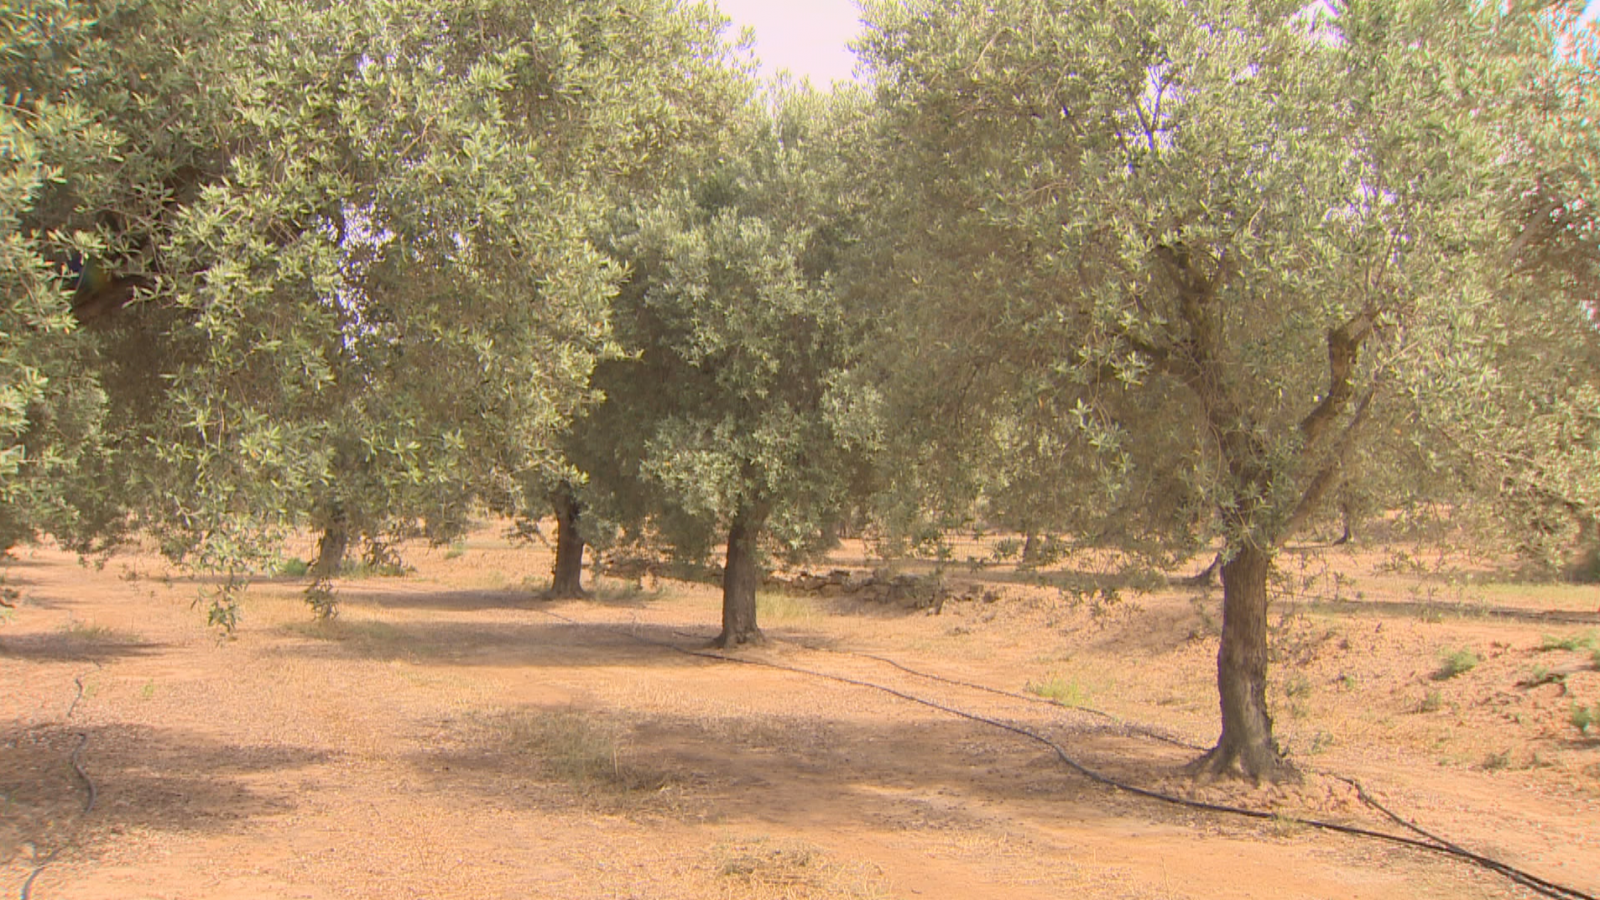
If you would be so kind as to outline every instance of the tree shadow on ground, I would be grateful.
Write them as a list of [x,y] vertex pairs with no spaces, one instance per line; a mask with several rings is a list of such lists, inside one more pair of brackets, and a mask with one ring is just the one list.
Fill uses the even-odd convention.
[[557,603],[575,602],[607,608],[642,609],[661,597],[660,592],[640,589],[630,585],[621,588],[605,587],[598,590],[590,589],[583,598],[576,600],[554,599],[543,596],[548,586],[535,589],[530,587],[442,590],[414,589],[404,585],[390,590],[352,590],[336,584],[336,598],[346,607],[368,606],[387,609],[408,609],[467,612],[516,609],[539,610]]
[[1298,611],[1317,612],[1341,615],[1372,615],[1433,621],[1443,618],[1454,618],[1480,620],[1502,620],[1538,624],[1600,624],[1600,612],[1587,612],[1564,610],[1540,610],[1516,607],[1492,606],[1471,602],[1362,600],[1337,600],[1277,601],[1282,605]]
[[973,572],[956,571],[946,580],[962,583],[994,584],[1002,586],[1020,586],[1072,592],[1095,592],[1106,590],[1134,593],[1167,589],[1166,578],[1148,569],[1135,569],[1130,571],[1085,569],[1062,565],[1048,567],[1001,569],[986,567]]
[[[31,726],[14,720],[0,722],[0,797],[5,798],[5,815],[0,818],[0,864],[17,858],[21,845],[44,849],[70,844],[94,854],[97,845],[133,829],[180,833],[220,833],[240,829],[249,818],[285,812],[296,806],[291,790],[270,794],[248,785],[245,780],[259,773],[299,769],[331,761],[331,754],[296,747],[229,745],[192,732],[135,725]],[[93,809],[85,810],[93,784]]]
[[386,609],[411,609],[468,612],[530,608],[536,603],[533,592],[519,589],[443,590],[397,590],[385,591],[351,590],[336,587],[336,597],[342,605],[351,606],[363,605]]
[[706,640],[661,624],[572,624],[558,620],[531,622],[412,621],[402,622],[340,620],[298,623],[281,627],[280,633],[305,639],[276,649],[279,654],[314,659],[344,659],[399,660],[468,666],[559,667],[614,666],[684,666],[699,663],[694,657],[671,649],[692,650],[703,648]]
[[[524,707],[476,722],[412,755],[410,761],[435,791],[487,803],[520,803],[531,809],[584,802],[613,812],[699,819],[755,820],[781,827],[819,820],[852,819],[866,827],[906,831],[1003,832],[1019,809],[1043,821],[1081,825],[1124,819],[1238,828],[1240,834],[1255,834],[1261,826],[1245,820],[1230,822],[1111,790],[1074,772],[1040,744],[977,723],[936,719],[884,725],[870,720],[814,716],[730,715],[701,717],[561,708]],[[1040,721],[1035,727],[1050,734],[1082,763],[1135,784],[1156,785],[1174,777],[1194,753],[1163,744],[1110,734],[1103,727],[1065,728]],[[594,756],[594,766],[575,765],[574,753]],[[552,731],[538,723],[559,722]]]
[[86,662],[105,663],[113,660],[153,656],[168,646],[161,643],[143,641],[134,636],[89,626],[81,634],[71,630],[56,632],[0,636],[0,659],[14,659],[40,663],[63,662]]

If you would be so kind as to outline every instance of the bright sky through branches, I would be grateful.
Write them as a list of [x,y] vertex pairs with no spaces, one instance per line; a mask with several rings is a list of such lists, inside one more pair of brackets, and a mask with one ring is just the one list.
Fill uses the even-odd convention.
[[851,80],[856,58],[846,45],[861,29],[860,12],[854,0],[718,0],[719,7],[734,22],[728,38],[736,39],[741,26],[751,26],[756,32],[755,53],[761,62],[761,76],[769,78],[785,68],[798,79],[808,77],[816,87],[826,89],[834,80],[845,81]]
[[[833,80],[850,80],[857,60],[845,44],[860,32],[860,12],[854,0],[718,0],[720,8],[734,21],[729,39],[737,38],[739,28],[750,25],[756,32],[755,54],[761,61],[761,75],[770,77],[786,68],[797,78],[809,77],[815,86],[826,89]],[[1600,0],[1589,0],[1585,21],[1600,16]]]

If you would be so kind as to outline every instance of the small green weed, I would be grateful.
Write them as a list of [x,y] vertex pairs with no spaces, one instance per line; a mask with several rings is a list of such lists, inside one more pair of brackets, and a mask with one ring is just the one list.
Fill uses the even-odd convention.
[[1450,679],[1471,671],[1482,661],[1477,653],[1467,648],[1461,649],[1441,651],[1441,664],[1439,669],[1435,671],[1433,678],[1440,681]]
[[1600,731],[1600,701],[1590,707],[1585,707],[1580,704],[1575,704],[1571,712],[1570,721],[1572,725],[1585,735]]
[[1309,678],[1304,673],[1296,672],[1286,677],[1283,683],[1283,689],[1286,697],[1293,698],[1305,697],[1310,695],[1312,688]]
[[1560,651],[1575,651],[1587,649],[1598,649],[1596,631],[1591,630],[1581,634],[1568,636],[1559,638],[1552,635],[1544,635],[1538,648],[1540,652]]
[[1537,686],[1547,684],[1565,684],[1566,674],[1559,672],[1554,672],[1544,665],[1535,666],[1527,680],[1523,684],[1527,686]]
[[276,574],[281,577],[297,578],[306,576],[309,572],[310,562],[297,558],[290,558],[285,560],[278,566]]
[[466,551],[466,546],[462,541],[450,544],[444,555],[444,560],[452,560],[461,557]]
[[1489,753],[1480,764],[1480,768],[1486,771],[1498,771],[1508,769],[1511,764],[1511,751],[1507,749],[1498,753]]
[[153,679],[148,681],[141,687],[139,696],[141,700],[152,700],[155,694],[155,685]]
[[1441,709],[1443,705],[1441,693],[1438,689],[1434,689],[1426,692],[1424,697],[1417,707],[1417,711],[1421,713],[1430,713],[1435,712]]
[[1069,679],[1059,675],[1053,675],[1047,679],[1035,682],[1031,681],[1024,686],[1027,691],[1040,697],[1051,700],[1063,706],[1075,707],[1084,705],[1089,700],[1089,691],[1074,679]]

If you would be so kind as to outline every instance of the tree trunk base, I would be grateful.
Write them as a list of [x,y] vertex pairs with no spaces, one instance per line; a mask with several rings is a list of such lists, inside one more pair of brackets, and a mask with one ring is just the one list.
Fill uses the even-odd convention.
[[573,495],[570,487],[564,486],[553,493],[552,502],[557,522],[556,557],[553,565],[551,586],[544,595],[544,599],[559,600],[582,599],[589,595],[581,588],[585,540],[580,531],[581,506]]
[[1247,748],[1220,744],[1185,766],[1184,771],[1193,778],[1204,781],[1224,779],[1248,780],[1256,784],[1299,784],[1303,782],[1303,776],[1296,767],[1274,750],[1253,754],[1245,752]]
[[725,630],[708,645],[713,649],[730,650],[746,647],[762,646],[767,643],[767,638],[758,628],[752,631],[737,633],[731,633]]
[[592,598],[591,592],[580,589],[559,589],[553,586],[535,595],[536,599],[548,601],[565,600],[584,600]]

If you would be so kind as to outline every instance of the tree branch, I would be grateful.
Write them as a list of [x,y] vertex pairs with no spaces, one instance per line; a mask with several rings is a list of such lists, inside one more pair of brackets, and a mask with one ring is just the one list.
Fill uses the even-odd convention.
[[1370,406],[1381,387],[1381,383],[1372,386],[1358,404],[1354,415],[1341,434],[1332,453],[1307,486],[1301,497],[1278,533],[1276,542],[1280,545],[1309,518],[1327,494],[1339,480],[1343,464],[1355,442],[1356,436],[1367,417]]
[[1304,441],[1303,454],[1311,454],[1330,426],[1344,410],[1355,393],[1352,379],[1362,343],[1372,332],[1376,324],[1377,310],[1370,302],[1363,310],[1327,335],[1329,386],[1326,396],[1299,424]]

